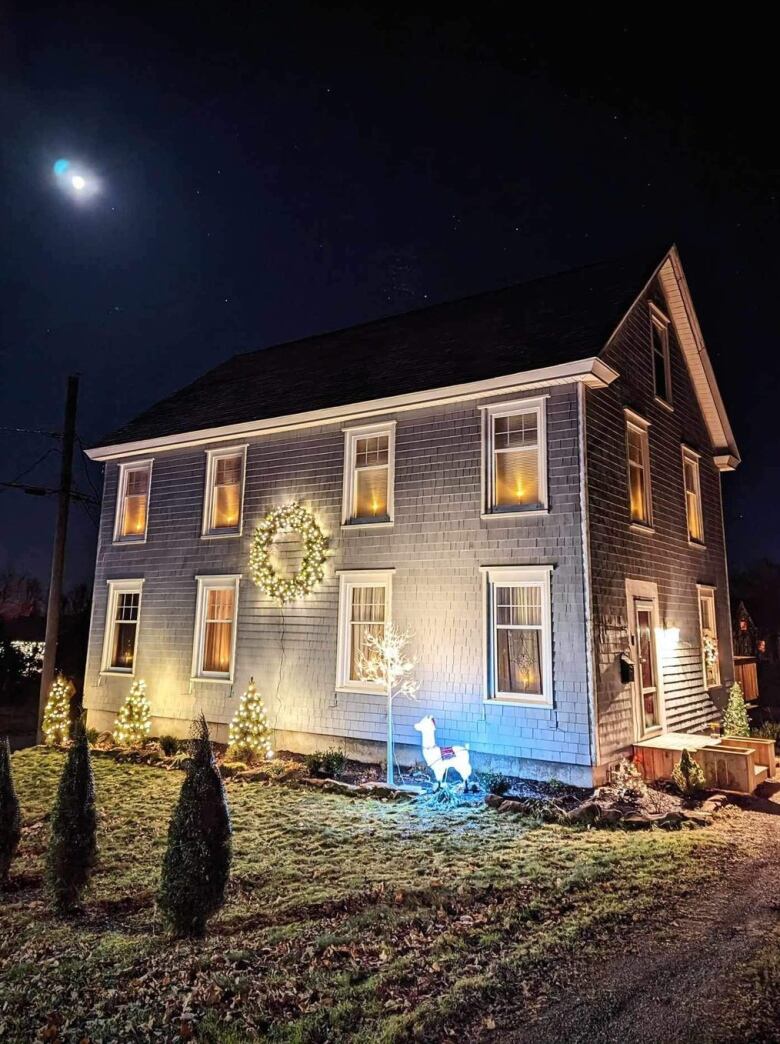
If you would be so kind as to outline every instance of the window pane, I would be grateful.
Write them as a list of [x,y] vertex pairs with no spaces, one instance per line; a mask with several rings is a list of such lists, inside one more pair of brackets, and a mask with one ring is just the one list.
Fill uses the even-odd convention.
[[352,594],[350,635],[350,656],[349,681],[359,681],[361,677],[360,667],[362,658],[371,656],[371,650],[368,641],[369,634],[379,638],[384,632],[385,610],[385,588],[381,586],[353,587]]
[[127,495],[125,498],[121,536],[143,536],[146,529],[147,496],[145,492],[138,495]]
[[668,331],[655,322],[651,322],[653,353],[654,373],[655,393],[662,398],[667,399],[668,395],[667,348]]
[[629,426],[627,435],[629,470],[630,500],[630,521],[649,522],[649,517],[644,450],[644,434]]
[[504,628],[499,627],[496,632],[497,679],[499,693],[510,693],[542,695],[541,654],[541,631]]
[[529,413],[515,414],[504,417],[496,417],[494,431],[495,448],[500,449],[530,447],[537,445],[537,415],[535,411]]
[[240,508],[240,484],[230,484],[228,485],[216,485],[214,492],[214,517],[212,529],[236,528],[239,524]]
[[542,595],[541,588],[537,585],[527,585],[525,586],[496,587],[496,604],[497,624],[505,626],[542,626]]
[[126,496],[132,496],[139,495],[146,496],[148,489],[148,482],[149,472],[147,467],[142,469],[128,470],[126,484]]
[[204,631],[203,671],[229,674],[231,665],[234,600],[234,588],[218,589],[213,588],[207,591],[206,620]]
[[689,538],[698,541],[702,540],[702,531],[698,485],[698,463],[687,458],[684,462],[684,468],[686,499],[686,508]]
[[114,636],[110,666],[130,670],[133,666],[135,636],[137,623],[133,622],[121,622],[114,625]]
[[242,459],[239,455],[228,457],[220,457],[216,459],[215,476],[215,485],[222,485],[239,484],[241,479],[241,463]]
[[532,506],[539,503],[538,449],[534,447],[529,449],[513,449],[495,453],[495,505],[501,507],[517,507]]
[[388,463],[389,436],[385,435],[378,436],[357,439],[355,445],[355,467],[360,468],[375,465],[384,465]]
[[355,518],[388,518],[387,500],[388,472],[387,467],[361,469],[356,472],[356,491]]

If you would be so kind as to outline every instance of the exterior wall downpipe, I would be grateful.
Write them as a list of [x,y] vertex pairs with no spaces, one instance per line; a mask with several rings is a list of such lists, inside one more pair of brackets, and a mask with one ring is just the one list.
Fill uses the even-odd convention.
[[587,476],[586,409],[586,387],[579,383],[577,390],[579,456],[579,484],[582,552],[583,560],[583,600],[586,652],[585,662],[592,761],[594,767],[600,764],[600,751],[599,747],[597,701],[595,684],[596,676],[595,650],[593,631],[592,582],[591,573],[589,509],[588,481]]

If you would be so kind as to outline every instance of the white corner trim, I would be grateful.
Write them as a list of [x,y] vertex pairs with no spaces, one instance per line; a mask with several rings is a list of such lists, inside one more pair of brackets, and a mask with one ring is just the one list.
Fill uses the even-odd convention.
[[384,413],[406,411],[428,406],[441,405],[503,393],[580,382],[594,388],[607,388],[620,374],[596,355],[572,362],[518,372],[501,377],[409,393],[254,421],[177,433],[162,437],[90,448],[86,452],[90,459],[100,461],[131,457],[154,449],[158,451],[184,448],[237,438],[282,432],[327,424],[371,419]]

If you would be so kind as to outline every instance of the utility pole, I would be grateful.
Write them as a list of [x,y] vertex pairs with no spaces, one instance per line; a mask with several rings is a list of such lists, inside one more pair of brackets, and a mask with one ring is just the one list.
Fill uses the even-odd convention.
[[51,572],[46,620],[45,649],[42,669],[37,730],[37,742],[43,742],[42,723],[48,694],[54,678],[59,631],[68,518],[71,493],[73,454],[79,377],[71,374],[68,378],[62,445],[60,482],[58,491],[57,512],[52,555]]

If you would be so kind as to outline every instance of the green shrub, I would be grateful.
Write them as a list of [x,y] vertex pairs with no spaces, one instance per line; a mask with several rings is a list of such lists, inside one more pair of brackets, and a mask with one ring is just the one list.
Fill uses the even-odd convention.
[[191,753],[178,802],[170,821],[166,854],[164,858],[159,896],[159,907],[167,924],[177,936],[199,937],[204,936],[208,919],[224,905],[232,857],[231,824],[223,783],[215,762],[205,715],[196,724],[196,736],[191,745]]
[[159,744],[162,752],[169,757],[179,752],[180,746],[180,742],[175,736],[165,734],[159,737]]
[[680,761],[674,769],[672,775],[672,781],[683,796],[690,798],[705,787],[706,781],[703,769],[687,750],[683,750]]
[[761,738],[770,739],[774,739],[776,743],[780,740],[780,722],[774,721],[768,721],[763,723],[760,727],[751,730],[751,735]]
[[7,881],[10,867],[18,846],[21,834],[21,821],[20,808],[13,781],[9,743],[7,735],[0,742],[0,887]]
[[750,726],[742,689],[736,681],[729,690],[729,700],[721,722],[723,736],[740,737],[750,737]]
[[336,748],[330,748],[325,751],[316,751],[305,756],[305,761],[309,775],[316,777],[335,778],[339,776],[343,770],[346,762],[345,754]]
[[500,772],[489,772],[484,775],[483,779],[484,785],[488,792],[495,795],[501,796],[507,793],[511,787],[511,780]]
[[86,730],[87,740],[90,746],[94,746],[97,742],[99,736],[99,732],[97,728],[91,727]]
[[89,882],[97,860],[97,844],[96,839],[97,817],[90,751],[82,718],[75,723],[73,744],[68,751],[58,790],[52,815],[50,840],[47,861],[47,884],[57,910],[65,913],[77,906],[83,891]]

